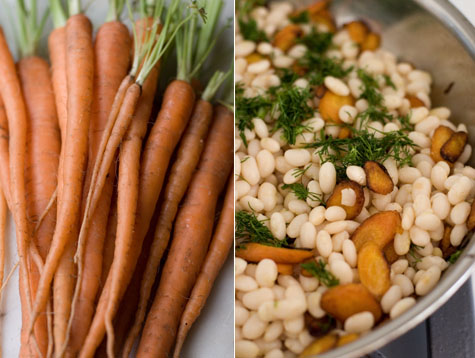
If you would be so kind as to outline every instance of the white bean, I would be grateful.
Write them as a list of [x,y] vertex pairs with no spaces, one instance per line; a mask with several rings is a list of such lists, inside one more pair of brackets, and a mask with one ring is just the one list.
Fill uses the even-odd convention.
[[241,274],[244,273],[245,269],[246,269],[247,263],[244,259],[240,258],[235,258],[235,274],[236,276]]
[[307,297],[307,302],[308,310],[311,315],[316,318],[321,318],[325,316],[326,312],[321,308],[320,304],[322,293],[321,293],[317,291],[310,293]]
[[426,256],[421,259],[416,265],[418,270],[427,270],[431,267],[433,266],[437,266],[441,271],[445,270],[448,266],[448,263],[442,257],[429,255],[431,256]]
[[274,294],[272,290],[268,287],[263,287],[256,290],[246,293],[242,298],[242,302],[245,307],[251,310],[257,310],[261,304],[267,301],[274,301]]
[[262,259],[258,264],[256,270],[256,280],[258,284],[262,287],[273,287],[278,275],[276,263],[272,260],[268,259]]
[[332,262],[330,266],[330,270],[339,280],[340,284],[347,284],[352,282],[353,280],[353,272],[347,261],[337,260]]
[[442,220],[446,219],[449,214],[450,210],[450,204],[446,195],[442,193],[436,193],[432,198],[432,207],[434,214],[435,214]]
[[309,216],[309,220],[313,225],[317,226],[321,224],[322,224],[325,219],[325,207],[321,206],[316,206],[318,207],[313,208],[310,213]]
[[426,246],[430,241],[430,236],[428,232],[416,226],[414,226],[410,229],[409,233],[411,240],[415,245],[422,246]]
[[[347,229],[347,225],[348,221],[342,220],[343,221],[338,221],[332,222],[326,225],[325,224],[324,230],[327,231],[331,235],[339,233]],[[355,224],[359,225],[358,223]]]
[[[431,140],[424,134],[420,132],[413,131],[408,134],[409,139],[410,139],[417,145],[422,148],[429,148],[431,144]],[[419,108],[423,108],[425,107],[421,107]]]
[[309,152],[307,150],[303,149],[289,149],[284,153],[285,158],[289,164],[295,167],[304,166],[310,162],[311,157]]
[[251,54],[255,50],[256,46],[255,42],[245,40],[247,41],[242,41],[236,44],[235,49],[235,56],[238,57],[245,57]]
[[322,230],[318,232],[316,239],[316,247],[320,255],[324,257],[328,257],[331,254],[332,250],[332,241],[330,236],[328,232],[324,230]]
[[267,326],[263,339],[268,342],[271,342],[279,338],[283,331],[283,326],[282,321],[274,321]]
[[399,171],[399,181],[404,184],[411,184],[418,178],[422,176],[420,172],[417,168],[411,167],[405,166],[407,167],[400,168]]
[[315,248],[316,231],[315,227],[311,222],[307,221],[301,226],[300,231],[300,242],[303,248],[306,248],[311,249]]
[[318,287],[319,286],[319,282],[317,278],[315,277],[308,277],[301,275],[300,274],[299,279],[300,283],[305,292],[311,292],[315,291]]
[[430,196],[431,190],[431,183],[429,179],[425,177],[420,177],[415,180],[412,185],[413,185],[412,190],[412,194],[413,200],[417,195],[421,195]]
[[272,138],[266,137],[268,138],[262,138],[260,142],[262,148],[267,150],[272,153],[276,153],[280,150],[280,146],[279,142]]
[[447,196],[450,203],[454,205],[465,200],[472,189],[473,183],[471,179],[465,176],[461,176],[450,189]]
[[267,323],[261,320],[260,319],[257,313],[251,313],[250,317],[242,327],[242,336],[245,338],[250,339],[254,339],[259,338],[263,333],[264,335],[265,330],[267,327]]
[[241,172],[243,177],[250,185],[254,185],[258,183],[260,179],[259,169],[258,168],[257,163],[254,157],[250,156],[244,159],[241,164]]
[[328,194],[332,192],[336,184],[336,171],[334,165],[330,162],[326,162],[321,166],[319,174],[319,182],[323,193]]
[[395,273],[396,274],[402,274],[407,269],[408,265],[408,261],[404,259],[400,259],[396,261],[391,265],[391,271]]
[[346,231],[342,231],[332,236],[332,239],[333,251],[339,252],[342,251],[343,247],[343,242],[349,238],[350,236],[348,232]]
[[348,105],[343,105],[339,110],[339,118],[345,123],[352,124],[358,114],[358,110],[354,106]]
[[346,212],[342,207],[336,206],[332,206],[328,208],[327,208],[325,212],[325,216],[326,220],[333,222],[336,221],[345,220],[346,216]]
[[351,267],[356,267],[357,259],[357,255],[355,246],[352,240],[344,240],[342,246],[342,251],[346,261]]
[[260,200],[250,195],[246,195],[240,199],[240,203],[244,210],[258,212],[262,212],[264,209],[264,203]]
[[390,312],[390,319],[394,319],[402,314],[413,306],[415,305],[416,301],[413,297],[406,297],[396,303],[392,308]]
[[389,313],[394,306],[402,297],[402,291],[399,285],[393,285],[388,289],[384,295],[381,300],[381,306],[384,313]]
[[402,228],[405,230],[409,230],[412,226],[414,222],[415,216],[414,210],[411,204],[408,205],[405,205],[403,210],[402,217]]
[[346,173],[349,179],[354,181],[363,186],[366,185],[366,175],[364,169],[358,166],[348,166],[346,170]]
[[450,241],[453,246],[459,246],[464,238],[468,231],[466,224],[465,223],[463,224],[455,225],[452,230],[450,236]]
[[402,295],[405,297],[410,295],[414,292],[414,288],[413,284],[409,278],[402,274],[397,274],[392,277],[392,283],[398,285],[401,289]]
[[285,238],[286,234],[286,223],[284,217],[281,213],[277,212],[275,212],[271,215],[270,222],[270,229],[272,233],[277,239],[282,240]]
[[[430,231],[435,230],[439,227],[441,222],[439,217],[429,212],[424,212],[417,216],[415,220],[415,224],[420,228],[424,230]],[[468,217],[468,212],[467,215]]]
[[337,78],[331,76],[327,76],[326,78],[325,76],[324,82],[325,86],[331,91],[337,95],[342,96],[347,96],[351,93],[347,85],[341,80]]
[[417,124],[426,118],[429,114],[429,110],[425,107],[420,107],[412,109],[412,113],[410,117],[410,123],[413,124]]
[[345,320],[344,327],[345,331],[349,333],[362,333],[368,331],[373,327],[375,320],[373,314],[367,311],[363,311],[355,314],[349,317]]
[[397,233],[395,236],[394,241],[394,248],[397,254],[401,256],[406,254],[409,252],[410,246],[411,241],[409,236],[409,232],[405,230],[402,234]]
[[300,229],[303,224],[308,221],[308,215],[306,214],[300,214],[295,217],[290,223],[287,227],[287,235],[291,238],[297,238],[300,233]]
[[470,213],[471,207],[471,205],[467,202],[463,201],[455,205],[452,209],[450,213],[450,218],[455,225],[464,224],[467,219]]
[[251,277],[247,275],[237,275],[235,278],[235,286],[236,290],[247,292],[249,292],[257,289],[258,285],[256,281]]
[[267,212],[273,210],[276,204],[276,197],[277,191],[274,185],[270,183],[266,182],[261,185],[260,186],[258,192],[258,199],[262,202],[264,206],[264,210]]
[[249,340],[237,340],[235,343],[235,352],[236,358],[256,358],[258,355],[260,350],[257,344]]
[[421,296],[425,295],[436,285],[439,280],[441,275],[441,269],[437,266],[432,266],[426,271],[422,274],[416,285],[415,291],[417,295]]
[[246,322],[249,317],[250,314],[248,310],[245,308],[241,306],[236,305],[235,310],[235,323],[237,326],[241,326]]
[[288,209],[294,213],[298,215],[300,214],[307,213],[310,211],[310,208],[305,201],[301,200],[290,200],[288,203]]
[[431,202],[428,196],[420,194],[415,197],[414,198],[413,206],[416,217],[422,213],[431,209]]
[[300,333],[303,329],[305,324],[304,322],[304,318],[303,316],[299,316],[294,318],[284,320],[283,323],[285,331],[289,333]]
[[261,74],[268,70],[270,67],[270,61],[266,59],[263,59],[248,65],[247,70],[249,73],[256,74]]

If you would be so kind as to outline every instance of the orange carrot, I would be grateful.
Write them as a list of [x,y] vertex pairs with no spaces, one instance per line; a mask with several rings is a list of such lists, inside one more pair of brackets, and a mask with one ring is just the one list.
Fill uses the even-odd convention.
[[[165,92],[162,107],[145,145],[141,160],[139,190],[135,223],[135,228],[133,240],[134,244],[128,251],[127,268],[123,267],[124,274],[118,300],[122,297],[131,279],[152,215],[161,190],[168,164],[174,149],[177,144],[190,117],[195,96],[190,84],[183,81],[175,80],[167,88]],[[111,277],[110,272],[103,291],[86,341],[80,353],[80,357],[90,357],[99,344],[105,332],[105,311],[107,307],[107,298],[109,294]]]
[[258,262],[267,258],[272,260],[279,264],[296,264],[314,256],[312,251],[269,246],[256,243],[246,243],[244,247],[236,250],[236,256],[251,262]]
[[230,176],[222,210],[206,257],[197,280],[192,290],[190,298],[186,304],[180,323],[177,335],[177,340],[173,356],[175,358],[179,358],[183,344],[192,324],[196,321],[210,293],[216,278],[228,255],[233,243],[234,233],[234,177]]
[[71,16],[68,20],[66,27],[66,38],[67,42],[66,59],[68,92],[67,123],[66,139],[64,143],[64,161],[58,187],[62,188],[58,193],[58,206],[57,223],[50,250],[48,254],[40,280],[30,323],[30,332],[39,311],[45,309],[49,294],[51,282],[59,264],[64,251],[69,241],[74,240],[71,236],[74,232],[80,213],[81,193],[87,156],[88,132],[93,89],[93,62],[92,29],[90,21],[86,16],[81,14]]
[[6,201],[9,206],[10,204],[10,180],[9,157],[9,148],[8,150],[9,143],[8,122],[3,101],[0,95],[0,185],[3,190],[3,194]]
[[197,278],[208,248],[209,241],[211,237],[216,206],[218,197],[224,186],[232,167],[233,119],[233,114],[223,106],[218,106],[213,124],[197,169],[194,175],[174,225],[174,233],[170,250],[163,271],[158,289],[152,306],[147,318],[136,356],[140,358],[153,357],[167,357],[175,340],[176,331],[187,299]]
[[[27,144],[27,152],[25,172],[27,207],[27,213],[30,224],[30,232],[34,232],[32,243],[38,247],[38,252],[42,263],[46,257],[49,249],[51,237],[53,236],[56,222],[56,206],[46,214],[36,231],[35,228],[41,215],[45,212],[50,200],[56,189],[61,142],[48,62],[36,56],[29,56],[22,59],[18,64],[19,75],[26,104],[28,119]],[[35,326],[35,335],[40,347],[42,354],[46,354],[48,347],[46,315],[41,317]],[[30,266],[30,288],[33,297],[35,296],[40,274],[37,266],[31,261]]]
[[[0,288],[2,288],[3,284],[4,273],[5,265],[5,258],[6,242],[5,238],[6,234],[6,225],[7,211],[8,211],[6,202],[5,198],[3,194],[3,190],[0,190]],[[0,289],[0,303],[1,301],[2,292]],[[1,358],[1,353],[0,356]]]
[[[127,74],[130,61],[130,55],[131,41],[128,29],[124,24],[118,21],[110,21],[101,26],[96,36],[94,47],[95,52],[94,91],[89,137],[89,150],[88,165],[83,193],[83,208],[85,204],[85,197],[88,192],[96,157],[103,132],[114,101],[115,95],[123,79]],[[102,268],[102,254],[112,196],[115,167],[113,164],[110,169],[97,209],[92,216],[90,228],[85,239],[85,243],[83,272],[79,275],[82,279],[77,281],[75,300],[73,298],[70,334],[71,341],[68,350],[68,354],[73,356],[77,355],[86,336],[94,311],[94,305],[100,283]]]
[[30,236],[26,211],[26,195],[24,169],[25,168],[26,152],[27,115],[20,84],[13,59],[9,49],[2,29],[0,28],[0,75],[0,92],[3,99],[8,120],[9,140],[10,191],[10,206],[15,222],[18,253],[20,261],[20,278],[25,291],[25,299],[27,310],[31,310],[31,302],[32,298],[29,285],[28,260],[28,246],[30,242]]
[[120,151],[119,160],[117,219],[118,218],[113,262],[110,269],[111,277],[111,288],[105,320],[107,332],[107,353],[110,358],[114,358],[114,332],[112,321],[117,311],[120,301],[120,297],[126,289],[121,287],[124,274],[124,270],[127,266],[128,252],[133,244],[133,232],[135,225],[135,218],[139,189],[139,171],[142,142],[147,130],[147,124],[150,117],[158,79],[158,68],[154,68],[143,86],[143,92],[139,102],[132,122],[123,140]]
[[204,143],[212,117],[213,108],[210,102],[203,100],[198,100],[195,105],[194,111],[189,124],[177,149],[177,157],[168,175],[167,182],[162,199],[156,230],[140,289],[140,298],[134,323],[129,333],[124,348],[123,356],[128,357],[142,326],[148,301],[153,284],[158,273],[157,269],[165,250],[168,245],[170,234],[179,204],[186,191],[203,149]]
[[51,62],[51,73],[57,112],[59,125],[61,132],[61,137],[64,141],[66,137],[67,107],[67,90],[66,67],[66,26],[55,28],[50,34],[48,40],[49,53]]
[[116,191],[114,191],[111,202],[112,201],[107,224],[106,235],[103,252],[102,266],[100,286],[99,292],[102,292],[105,283],[111,266],[112,264],[115,246],[115,240],[117,225],[117,195]]

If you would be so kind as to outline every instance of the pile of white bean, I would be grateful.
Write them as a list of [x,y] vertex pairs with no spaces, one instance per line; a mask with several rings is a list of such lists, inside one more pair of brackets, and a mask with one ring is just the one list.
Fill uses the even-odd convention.
[[[438,245],[444,234],[444,223],[453,226],[449,242],[456,248],[467,233],[466,223],[475,193],[475,169],[465,165],[473,150],[469,144],[452,169],[444,162],[435,163],[430,155],[431,135],[440,124],[459,131],[467,131],[463,124],[456,126],[449,121],[450,110],[444,107],[432,108],[430,98],[431,75],[403,62],[398,63],[394,54],[381,49],[360,53],[344,28],[333,36],[334,48],[326,55],[343,60],[344,67],[354,66],[354,70],[343,80],[330,77],[325,78],[324,85],[336,94],[360,97],[362,84],[356,73],[357,68],[363,68],[378,80],[385,105],[393,116],[408,114],[415,129],[408,135],[419,147],[412,160],[412,166],[399,167],[393,158],[383,162],[395,185],[393,192],[387,195],[378,195],[364,187],[365,201],[363,211],[353,220],[346,220],[346,212],[340,207],[324,208],[318,201],[298,199],[292,192],[280,188],[281,184],[303,183],[310,192],[323,195],[325,201],[336,186],[336,170],[331,162],[322,163],[314,150],[301,148],[302,144],[314,141],[314,135],[323,128],[327,134],[338,135],[339,127],[326,126],[318,112],[304,123],[313,129],[299,136],[295,145],[289,145],[282,137],[282,131],[272,132],[274,118],[269,117],[253,119],[254,130],[245,129],[248,146],[244,145],[236,128],[235,144],[236,210],[253,210],[277,239],[294,238],[296,247],[315,249],[316,255],[328,263],[329,270],[343,283],[359,282],[356,249],[349,237],[364,219],[379,211],[396,210],[401,214],[403,233],[395,236],[394,248],[400,258],[390,266],[392,286],[381,299],[382,311],[394,319],[415,304],[415,297],[426,295],[438,282],[442,273],[448,266]],[[278,275],[276,264],[268,258],[255,265],[236,258],[236,357],[263,357],[270,358],[295,357],[314,339],[305,328],[303,314],[307,311],[317,319],[326,314],[320,307],[320,297],[327,288],[315,278]],[[236,28],[236,81],[244,85],[244,95],[250,97],[260,94],[280,82],[273,67],[288,68],[308,50],[302,45],[296,45],[286,53],[268,43],[254,43],[244,39]],[[294,9],[290,3],[281,2],[253,9],[252,16],[269,37],[289,23],[288,16]],[[362,312],[348,318],[338,331],[344,333],[364,333],[374,326],[372,313]],[[368,107],[367,101],[359,98],[353,106],[342,106],[339,115],[343,122],[352,123],[358,114]],[[347,168],[347,177],[364,186],[367,180],[362,167],[352,166]],[[383,126],[378,122],[369,123],[370,127],[385,132],[400,129],[400,123],[395,120]],[[411,110],[409,101],[404,97],[409,94],[418,97],[425,105]],[[255,52],[268,57],[248,65],[245,57]],[[351,205],[355,199],[354,190],[348,189],[343,195],[344,204]],[[409,254],[411,243],[422,248],[415,250],[420,260]],[[301,77],[293,85],[303,87],[309,86],[307,80]],[[395,89],[385,83],[383,74],[390,77]],[[295,177],[295,169],[306,169],[302,176]],[[306,33],[310,31],[310,25],[301,25]],[[319,101],[316,97],[311,104],[316,109]]]

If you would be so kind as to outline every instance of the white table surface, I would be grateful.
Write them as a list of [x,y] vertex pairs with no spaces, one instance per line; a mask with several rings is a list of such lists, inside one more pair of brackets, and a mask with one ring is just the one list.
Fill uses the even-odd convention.
[[[202,311],[201,316],[192,328],[182,354],[182,358],[208,358],[213,356],[223,358],[233,357],[234,345],[234,289],[233,254],[231,253],[220,274],[206,306]],[[4,358],[18,357],[20,343],[21,311],[18,287],[18,268],[11,279],[3,295],[2,302],[0,302],[0,347]],[[233,58],[232,46],[233,42],[233,31],[231,26],[223,35],[217,46],[219,50],[219,56],[214,56],[213,62],[220,61],[222,67],[227,69]],[[4,1],[12,5],[17,0],[0,0],[0,23],[6,34],[13,53],[15,53],[13,28],[9,18],[14,18],[13,6],[9,7],[4,5]],[[104,21],[107,8],[107,0],[97,0],[93,1],[83,0],[83,4],[90,3],[86,12],[93,22],[95,29]],[[8,237],[5,276],[17,261],[15,237],[12,221],[8,219]],[[233,1],[224,0],[222,25],[234,14]],[[46,36],[43,36],[41,50],[42,54],[46,56]],[[47,0],[38,0],[41,9],[45,6]],[[51,24],[48,24],[46,34],[51,28]]]

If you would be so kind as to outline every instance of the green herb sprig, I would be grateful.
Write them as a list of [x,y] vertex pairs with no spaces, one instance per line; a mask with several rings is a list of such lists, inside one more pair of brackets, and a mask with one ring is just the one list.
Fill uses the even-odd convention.
[[314,192],[310,192],[303,184],[299,183],[295,183],[291,184],[284,184],[281,188],[285,190],[286,189],[290,189],[298,199],[302,200],[306,200],[308,198],[313,201],[317,201],[321,204],[323,205],[325,204],[323,200],[322,195],[320,195]]
[[451,254],[447,260],[450,264],[455,264],[455,263],[458,259],[462,253],[462,250],[458,250]]
[[303,11],[302,11],[296,15],[289,17],[289,19],[292,23],[297,24],[305,23],[309,23],[310,19],[309,11],[305,10]]
[[238,0],[236,6],[238,10],[238,22],[240,31],[243,37],[247,40],[256,42],[269,41],[264,31],[258,29],[257,22],[250,17],[250,13],[253,8],[259,5],[265,5],[265,0]]
[[376,133],[370,132],[365,129],[357,129],[350,126],[346,126],[352,131],[352,136],[348,138],[343,139],[326,136],[323,130],[320,133],[320,140],[313,143],[308,144],[307,147],[316,149],[322,163],[331,162],[335,165],[338,177],[341,179],[346,177],[346,167],[354,165],[362,167],[368,161],[374,161],[382,163],[389,158],[394,158],[397,163],[401,166],[410,164],[412,159],[411,148],[417,147],[403,130],[387,132],[380,132],[381,136],[376,136]]
[[240,136],[246,147],[247,145],[247,141],[244,133],[246,128],[251,130],[254,129],[253,118],[257,117],[262,118],[270,111],[273,105],[271,100],[266,96],[258,96],[250,98],[245,97],[243,88],[238,85],[235,91],[235,102],[236,100],[235,110],[236,124],[238,128]]
[[306,263],[301,264],[301,267],[310,273],[315,277],[318,278],[321,283],[328,287],[331,287],[339,285],[339,279],[334,276],[331,272],[326,269],[326,265],[323,260],[319,259],[318,264],[314,261]]
[[289,245],[286,239],[282,240],[275,238],[271,232],[257,217],[254,213],[243,211],[237,211],[235,215],[235,236],[236,242],[240,245],[250,242],[252,242],[275,247],[284,247]]

